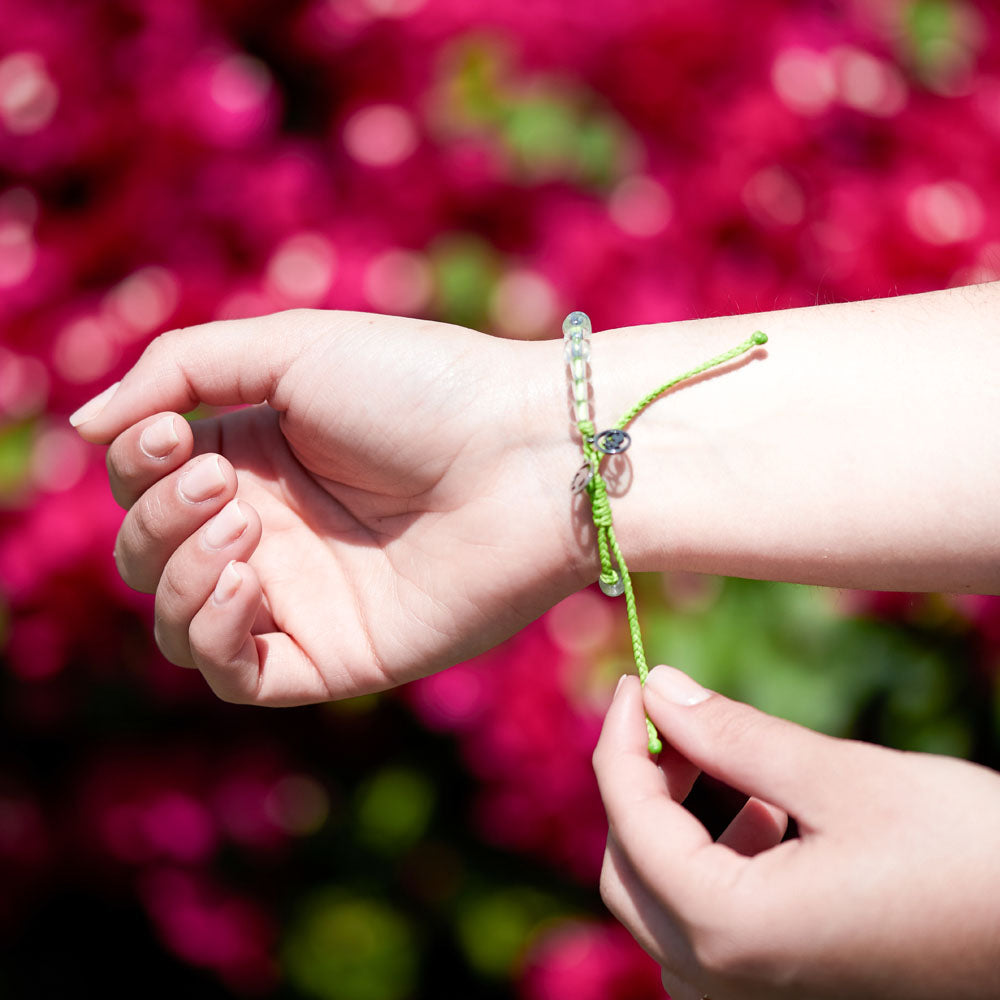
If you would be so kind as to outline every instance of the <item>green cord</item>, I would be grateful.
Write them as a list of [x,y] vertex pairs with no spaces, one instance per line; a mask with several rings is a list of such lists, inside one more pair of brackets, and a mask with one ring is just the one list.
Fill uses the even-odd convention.
[[624,429],[643,410],[664,393],[678,384],[738,357],[757,346],[761,346],[767,343],[768,339],[767,335],[761,331],[755,331],[747,340],[725,352],[670,380],[646,396],[627,412],[615,426],[618,429]]
[[[617,589],[619,582],[624,596],[633,652],[640,683],[645,686],[648,670],[631,579],[624,557],[615,535],[606,483],[600,472],[600,463],[605,454],[594,445],[597,434],[594,423],[589,420],[580,420],[577,425],[582,439],[582,450],[592,475],[585,489],[590,497],[593,520],[597,531],[598,552],[601,568],[599,579],[604,587]],[[733,348],[668,381],[646,396],[627,412],[614,427],[621,432],[647,407],[669,389],[702,373],[727,362],[767,342],[767,335],[757,330],[745,341]],[[662,749],[662,743],[652,722],[647,716],[648,749],[651,754],[658,754]]]

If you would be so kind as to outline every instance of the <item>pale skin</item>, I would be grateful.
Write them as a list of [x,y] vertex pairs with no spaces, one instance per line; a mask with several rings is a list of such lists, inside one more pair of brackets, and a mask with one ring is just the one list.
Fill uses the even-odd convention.
[[[126,582],[156,595],[156,638],[169,660],[199,669],[218,696],[234,702],[289,706],[380,690],[440,669],[494,645],[598,575],[592,535],[567,486],[582,459],[572,428],[561,344],[500,341],[444,324],[364,314],[305,310],[172,332],[156,340],[118,386],[73,415],[81,435],[108,448],[111,491],[127,512],[114,555]],[[990,285],[893,299],[595,333],[592,363],[596,424],[608,427],[655,385],[763,329],[769,345],[665,396],[634,422],[629,460],[613,469],[612,503],[619,540],[632,569],[679,569],[877,589],[1000,592],[1000,381],[1000,290]],[[664,983],[675,997],[995,997],[1000,986],[1000,863],[993,857],[1000,818],[1000,778],[981,767],[823,738],[716,697],[678,708],[646,688],[646,709],[671,745],[657,766],[645,753],[640,690],[631,680],[617,692],[594,760],[612,828],[602,886],[608,905],[664,967]],[[700,767],[754,796],[720,845],[678,804]],[[199,404],[249,407],[190,424],[178,415]],[[787,813],[798,819],[801,838],[778,846]]]

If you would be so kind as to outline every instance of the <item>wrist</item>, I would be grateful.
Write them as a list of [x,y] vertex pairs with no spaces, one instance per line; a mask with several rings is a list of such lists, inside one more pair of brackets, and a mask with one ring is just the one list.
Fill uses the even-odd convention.
[[[995,383],[975,376],[1000,364],[1000,347],[992,325],[1000,287],[982,286],[886,300],[838,304],[602,331],[592,338],[591,370],[596,428],[611,427],[656,385],[762,330],[771,338],[767,347],[685,382],[658,398],[629,425],[633,445],[623,457],[622,486],[610,493],[615,529],[628,565],[633,571],[674,569],[853,588],[998,592],[1000,545],[992,526],[1000,489]],[[940,329],[948,329],[947,349],[941,347]]]
[[[711,567],[711,499],[717,491],[718,476],[703,452],[710,456],[719,450],[705,441],[712,427],[723,436],[739,432],[738,410],[725,411],[716,399],[701,426],[679,404],[686,391],[711,380],[705,377],[685,382],[644,409],[627,428],[634,442],[628,453],[602,458],[601,469],[613,510],[615,531],[629,569],[642,571],[678,568],[725,572]],[[521,416],[519,439],[531,453],[542,505],[553,522],[551,541],[560,554],[574,590],[596,581],[600,568],[589,494],[571,492],[573,476],[585,461],[561,340],[517,344],[516,373],[511,377],[520,394],[517,410]],[[692,368],[744,340],[753,330],[745,316],[734,321],[652,325],[597,332],[592,338],[590,411],[597,432],[614,427],[642,397],[672,376]],[[749,360],[743,356],[719,371],[740,370]]]
[[571,489],[573,477],[583,462],[580,440],[572,410],[572,396],[567,378],[561,340],[512,343],[510,384],[516,396],[517,438],[526,466],[523,475],[531,481],[534,500],[529,516],[538,518],[545,526],[545,549],[537,555],[559,580],[566,595],[594,583],[599,571],[593,526],[586,494],[574,495]]

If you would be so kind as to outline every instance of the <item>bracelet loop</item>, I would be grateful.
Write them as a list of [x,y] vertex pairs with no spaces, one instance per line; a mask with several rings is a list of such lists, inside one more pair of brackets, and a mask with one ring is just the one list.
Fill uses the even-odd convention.
[[[767,335],[758,330],[740,345],[669,381],[643,398],[613,427],[597,433],[591,414],[592,390],[589,377],[591,322],[585,312],[573,311],[563,321],[564,353],[572,386],[574,415],[581,438],[584,462],[573,477],[571,488],[573,494],[587,493],[590,497],[601,569],[599,585],[602,592],[611,598],[624,595],[634,657],[640,681],[644,686],[648,670],[629,572],[615,534],[606,483],[600,472],[600,462],[606,456],[620,454],[629,448],[632,439],[625,429],[644,409],[671,388],[703,372],[733,359],[767,342]],[[653,723],[647,718],[648,749],[652,755],[661,751],[662,745]]]

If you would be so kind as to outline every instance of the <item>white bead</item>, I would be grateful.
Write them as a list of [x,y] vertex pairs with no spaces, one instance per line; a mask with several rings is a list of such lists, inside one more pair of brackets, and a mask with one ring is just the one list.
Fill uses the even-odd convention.
[[570,360],[569,366],[571,375],[574,381],[586,380],[587,376],[587,362],[583,359]]
[[590,359],[591,349],[589,341],[576,338],[567,338],[565,342],[564,355],[566,361],[571,364],[574,360],[581,359],[586,362]]
[[577,400],[575,403],[576,422],[587,421],[591,419],[589,400]]
[[565,336],[574,336],[578,337],[589,338],[592,331],[591,321],[587,315],[580,311],[573,311],[565,319],[563,323],[562,329]]
[[589,385],[587,381],[574,381],[573,387],[574,399],[577,402],[589,400]]

